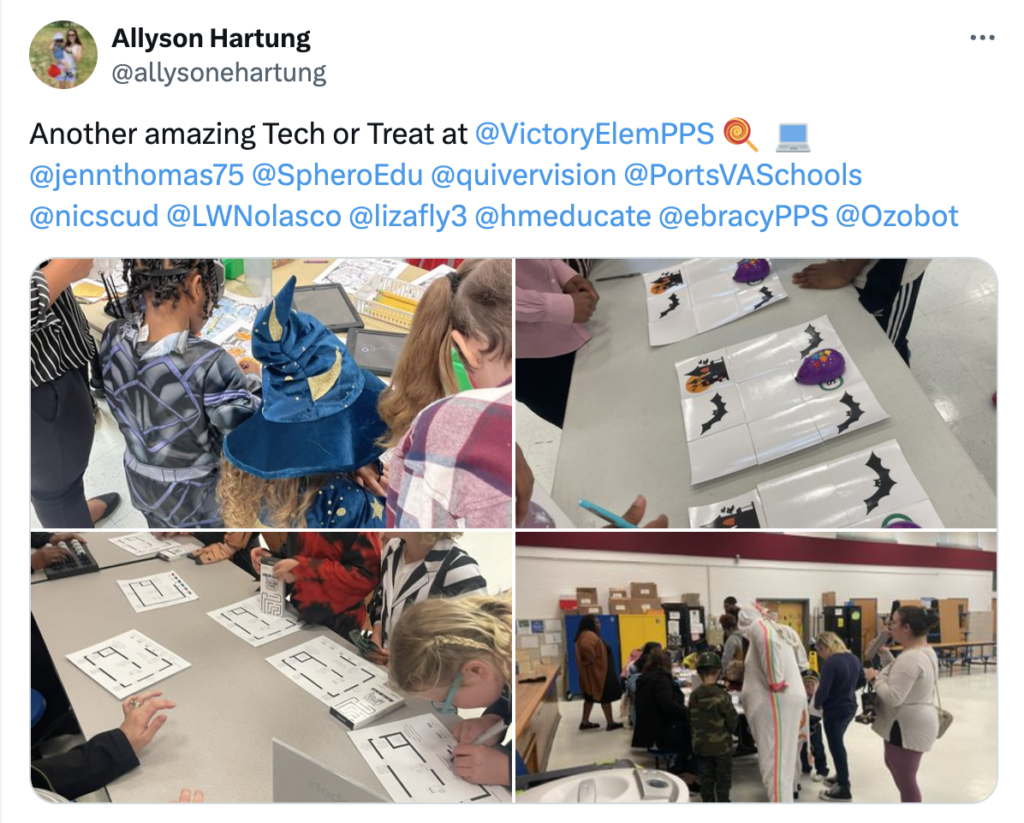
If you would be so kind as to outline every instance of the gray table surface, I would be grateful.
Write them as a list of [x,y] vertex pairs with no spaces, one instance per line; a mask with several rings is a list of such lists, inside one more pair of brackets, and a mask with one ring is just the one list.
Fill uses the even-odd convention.
[[[667,513],[671,527],[685,528],[689,524],[688,507],[716,503],[754,489],[760,482],[781,477],[895,438],[947,528],[996,528],[996,496],[882,331],[876,320],[860,305],[853,287],[827,291],[802,290],[791,284],[791,275],[813,261],[774,259],[773,264],[783,281],[789,298],[742,319],[676,344],[653,348],[649,346],[643,287],[638,277],[595,284],[601,299],[587,328],[593,338],[577,353],[553,486],[552,499],[581,527],[604,525],[577,505],[582,497],[616,511],[624,511],[638,492],[648,497],[648,514]],[[689,461],[674,363],[811,320],[827,314],[889,418],[882,422],[759,466],[692,487]],[[677,263],[682,258],[600,261],[592,272],[591,279],[634,271],[648,272]]]
[[[156,553],[143,557],[138,557],[111,542],[109,538],[97,532],[86,532],[82,534],[85,537],[88,549],[96,561],[100,569],[104,569],[142,562],[154,559]],[[49,581],[44,572],[32,573],[31,582],[36,583]],[[197,547],[201,546],[200,542],[190,537],[177,537],[176,540]],[[122,534],[131,534],[135,532],[109,533],[116,538]],[[185,560],[189,566],[193,565],[192,561]]]
[[[384,789],[350,741],[345,726],[330,716],[328,707],[283,676],[266,661],[268,657],[325,634],[351,648],[350,644],[323,627],[311,627],[255,649],[208,617],[207,612],[252,596],[259,586],[253,578],[228,561],[201,567],[186,561],[151,561],[61,580],[32,588],[32,611],[86,737],[119,726],[123,719],[119,701],[69,662],[66,655],[135,628],[188,661],[191,667],[153,686],[178,705],[167,712],[169,719],[140,757],[141,766],[106,787],[114,802],[165,802],[176,799],[182,788],[203,789],[207,802],[269,802],[272,798],[271,738],[277,738],[345,776],[387,796]],[[117,580],[165,572],[173,567],[199,596],[197,601],[137,615],[116,585]],[[384,723],[430,712],[429,702],[408,699],[407,705],[387,716]],[[449,724],[458,718],[442,717]]]

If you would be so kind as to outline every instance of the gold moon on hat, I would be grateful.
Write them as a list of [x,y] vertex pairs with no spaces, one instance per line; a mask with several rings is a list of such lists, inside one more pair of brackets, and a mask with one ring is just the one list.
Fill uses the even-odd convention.
[[268,319],[269,329],[269,333],[272,341],[277,342],[281,340],[283,332],[282,327],[276,316],[276,303],[272,302],[271,305],[271,311]]
[[311,394],[314,402],[327,393],[337,380],[341,373],[342,369],[342,358],[340,350],[336,350],[336,358],[335,362],[329,370],[319,375],[316,375],[307,379]]

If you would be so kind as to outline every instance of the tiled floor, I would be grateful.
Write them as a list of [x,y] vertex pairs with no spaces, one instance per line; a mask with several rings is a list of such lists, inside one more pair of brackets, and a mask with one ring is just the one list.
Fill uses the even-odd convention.
[[[947,733],[923,759],[919,773],[919,785],[926,802],[968,803],[981,801],[991,793],[996,783],[996,694],[997,674],[976,670],[969,675],[958,672],[951,677],[943,676],[940,683],[943,705],[956,719]],[[582,732],[578,730],[582,703],[578,700],[559,702],[561,718],[548,763],[549,770],[625,758],[641,765],[653,767],[653,758],[644,750],[633,750],[630,745],[630,730],[608,732],[604,729]],[[868,726],[855,723],[849,727],[845,740],[850,764],[851,782],[855,802],[898,803],[899,795],[883,761],[883,742]],[[734,760],[732,800],[736,802],[759,802],[767,799],[760,780],[756,757],[748,756]],[[817,802],[821,785],[802,778],[801,802]],[[601,720],[600,708],[596,707],[591,720]],[[691,795],[691,802],[700,802],[699,796]]]
[[[996,409],[990,400],[996,388],[996,306],[997,280],[992,269],[981,260],[941,259],[932,262],[926,270],[909,338],[912,353],[911,370],[935,406],[994,490],[996,486]],[[517,402],[516,411],[517,441],[523,450],[539,484],[549,491],[554,481],[561,432]]]

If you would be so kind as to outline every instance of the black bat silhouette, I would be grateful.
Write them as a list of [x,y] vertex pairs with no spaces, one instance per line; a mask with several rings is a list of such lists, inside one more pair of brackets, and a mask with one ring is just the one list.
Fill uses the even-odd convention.
[[669,306],[659,315],[659,319],[663,318],[675,309],[679,307],[680,303],[679,296],[675,293],[671,293],[669,296]]
[[866,513],[869,513],[878,506],[881,499],[889,495],[892,489],[897,483],[891,479],[891,471],[885,467],[878,456],[873,451],[865,465],[876,473],[877,478],[874,482],[876,490],[873,495],[864,501],[866,508]]
[[733,507],[723,508],[721,512],[712,523],[706,525],[702,528],[728,529],[733,528],[761,528],[754,504],[752,503],[747,506],[740,506],[737,510]]
[[810,323],[804,331],[810,336],[810,344],[801,353],[801,357],[807,357],[816,347],[820,345],[823,339],[817,330]]
[[754,311],[767,304],[774,296],[768,287],[764,286],[759,290],[764,296],[762,300],[756,304],[753,308]]
[[843,433],[854,423],[858,421],[864,414],[860,406],[852,397],[848,392],[844,392],[840,402],[848,407],[847,418],[842,423],[838,425],[838,433]]
[[721,397],[720,393],[716,393],[711,399],[712,404],[715,408],[713,415],[707,422],[702,423],[701,430],[701,436],[713,427],[714,424],[722,420],[728,412],[726,406],[725,402]]

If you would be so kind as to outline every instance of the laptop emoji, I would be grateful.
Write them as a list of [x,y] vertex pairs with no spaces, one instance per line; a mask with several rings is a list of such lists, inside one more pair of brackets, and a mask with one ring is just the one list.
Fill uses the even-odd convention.
[[779,125],[779,143],[776,152],[810,152],[808,141],[808,127],[807,123],[799,124],[784,123]]

